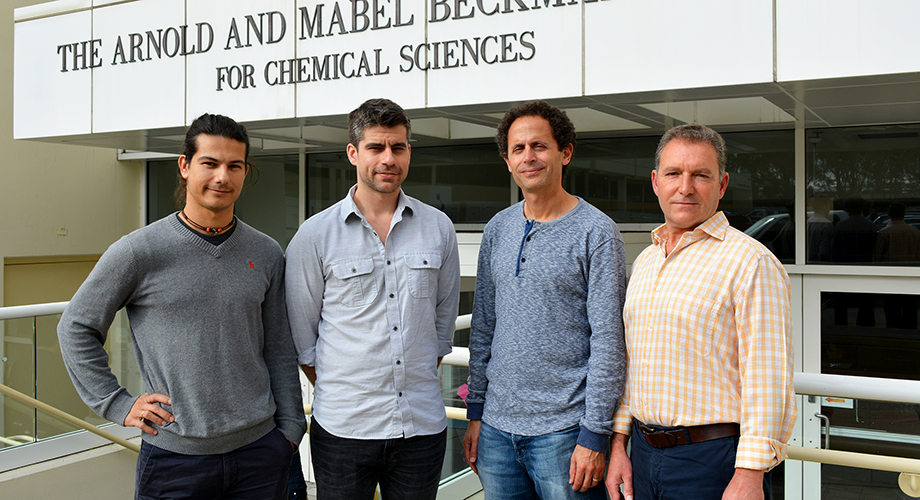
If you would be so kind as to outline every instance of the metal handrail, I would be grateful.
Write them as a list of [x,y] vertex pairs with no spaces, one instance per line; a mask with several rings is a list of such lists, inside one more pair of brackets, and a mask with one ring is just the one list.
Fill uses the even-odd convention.
[[813,373],[797,372],[794,376],[794,386],[796,394],[801,395],[825,396],[914,404],[920,404],[920,381],[883,378],[837,375]]
[[40,401],[0,383],[0,393],[47,413],[55,417],[93,433],[137,453],[140,451],[140,446],[86,422],[74,416]]
[[[920,404],[920,381],[916,381],[822,374],[798,372],[794,374],[794,386],[797,395],[814,395]],[[843,451],[787,446],[789,459],[876,470],[900,472],[902,488],[906,487],[920,496],[920,460]],[[139,452],[139,446],[6,386],[0,383],[0,392],[134,451]],[[0,308],[0,320],[62,313],[67,302]],[[452,352],[443,358],[442,365],[469,366],[469,348],[454,347]],[[447,417],[453,420],[467,420],[465,408],[444,407]],[[455,331],[470,328],[471,315],[467,314],[456,318]],[[312,414],[312,405],[304,404],[304,410],[307,415]]]
[[27,305],[0,307],[0,320],[19,319],[29,317],[58,314],[62,313],[69,302],[58,302],[54,303],[48,303]]

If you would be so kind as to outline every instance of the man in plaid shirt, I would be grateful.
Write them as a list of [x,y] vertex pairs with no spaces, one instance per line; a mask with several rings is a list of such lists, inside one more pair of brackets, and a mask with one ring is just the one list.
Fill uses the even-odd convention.
[[[634,261],[623,314],[629,359],[626,391],[615,416],[614,435],[606,482],[611,499],[618,500],[622,492],[627,500],[669,498],[756,499],[769,498],[771,469],[784,460],[796,413],[792,382],[793,354],[789,279],[782,265],[765,246],[731,227],[718,205],[728,186],[725,143],[716,131],[700,125],[682,125],[667,132],[660,141],[651,179],[666,221],[652,232],[653,243]],[[630,435],[635,436],[629,458],[626,448]]]

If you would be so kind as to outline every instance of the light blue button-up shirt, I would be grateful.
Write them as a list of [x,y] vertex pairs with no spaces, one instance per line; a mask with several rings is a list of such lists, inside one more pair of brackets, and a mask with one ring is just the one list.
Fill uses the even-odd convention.
[[354,186],[344,200],[305,221],[287,248],[286,287],[289,319],[300,364],[316,367],[313,415],[326,431],[340,437],[358,439],[385,439],[441,433],[447,424],[437,369],[437,358],[450,353],[458,309],[460,274],[457,240],[451,220],[442,212],[400,192],[385,246],[354,203]]

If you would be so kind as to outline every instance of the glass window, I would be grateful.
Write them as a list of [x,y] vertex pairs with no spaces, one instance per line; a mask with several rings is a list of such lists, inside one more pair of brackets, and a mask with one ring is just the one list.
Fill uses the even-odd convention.
[[807,134],[807,262],[867,265],[920,265],[920,124],[809,130]]
[[822,373],[874,377],[920,380],[920,365],[916,361],[920,355],[920,333],[918,329],[918,295],[891,293],[882,294],[854,292],[821,292],[821,303]]
[[[252,168],[246,180],[243,191],[235,205],[235,213],[243,221],[275,239],[284,249],[297,231],[299,219],[299,191],[298,187],[299,167],[298,155],[285,155],[250,158]],[[176,186],[177,162],[174,160],[148,162],[148,223],[157,220],[178,210],[173,196]]]
[[[791,130],[757,132],[732,132],[722,134],[728,148],[727,169],[729,176],[729,186],[719,206],[732,225],[762,242],[785,263],[794,262],[794,232],[790,215],[794,204],[794,136]],[[651,172],[654,168],[654,156],[660,138],[650,137],[581,140],[577,143],[575,156],[563,184],[569,192],[580,196],[603,211],[621,225],[632,223],[663,223],[664,218],[651,184]]]
[[[821,292],[821,372],[829,374],[920,380],[920,366],[916,361],[920,351],[920,333],[918,329],[918,295],[889,293]],[[821,398],[821,413],[828,418],[829,427],[822,426],[822,438],[829,449],[919,459],[920,450],[920,405],[880,401],[837,398]],[[822,498],[839,498],[843,493],[852,494],[859,492],[865,498],[898,498],[897,473],[874,471],[821,464]]]
[[[514,192],[508,172],[494,145],[478,145],[413,148],[409,172],[403,187],[405,193],[445,212],[455,224],[472,224],[483,225],[500,210],[509,206]],[[357,182],[356,171],[344,152],[308,155],[308,216],[315,214],[341,200],[351,186]]]
[[[446,479],[463,470],[468,468],[463,456],[462,442],[467,426],[467,420],[448,420],[448,437],[444,463],[442,469],[441,480]],[[439,368],[441,381],[442,396],[445,406],[460,408],[465,408],[465,404],[460,395],[460,388],[467,383],[469,375],[469,368],[465,366],[453,366],[443,365]],[[471,314],[472,310],[474,291],[461,291],[459,309],[459,315]],[[470,329],[455,331],[453,342],[454,347],[469,347]]]

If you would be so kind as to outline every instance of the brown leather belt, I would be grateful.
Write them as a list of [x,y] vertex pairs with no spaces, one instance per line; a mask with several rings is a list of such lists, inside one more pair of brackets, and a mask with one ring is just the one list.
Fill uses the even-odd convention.
[[722,423],[685,427],[681,426],[661,429],[655,429],[637,421],[637,425],[648,443],[657,448],[669,448],[675,446],[702,442],[740,435],[740,425],[736,423]]

